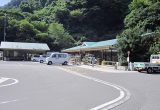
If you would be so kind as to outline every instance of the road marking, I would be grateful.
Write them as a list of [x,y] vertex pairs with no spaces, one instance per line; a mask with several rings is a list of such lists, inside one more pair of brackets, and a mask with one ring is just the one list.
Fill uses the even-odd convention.
[[5,104],[7,104],[13,102],[17,102],[18,100],[17,98],[16,100],[12,100],[8,101],[0,102],[0,105]]
[[0,83],[2,83],[8,80],[10,78],[6,78],[2,77],[1,79],[0,77]]
[[[14,84],[17,84],[19,81],[17,79],[9,78],[1,77],[0,80],[0,84],[8,80],[13,80],[14,82],[8,84],[0,85],[0,87],[10,86]],[[13,102],[17,102],[19,100],[17,99],[15,100],[13,100],[0,102],[0,105],[5,104],[7,104]]]
[[62,70],[78,76],[81,77],[97,82],[103,84],[114,88],[118,90],[120,93],[119,97],[116,98],[110,101],[103,104],[90,109],[88,110],[109,110],[115,107],[124,103],[128,100],[130,99],[131,95],[129,91],[123,87],[115,84],[113,84],[109,82],[104,81],[93,77],[91,77],[84,75],[80,74],[80,73],[69,70],[59,67],[56,67]]
[[0,85],[0,87],[4,87],[13,85],[18,83],[20,82],[16,79],[12,78],[7,78],[1,77],[0,82],[0,84],[8,80],[13,80],[14,82],[8,84]]

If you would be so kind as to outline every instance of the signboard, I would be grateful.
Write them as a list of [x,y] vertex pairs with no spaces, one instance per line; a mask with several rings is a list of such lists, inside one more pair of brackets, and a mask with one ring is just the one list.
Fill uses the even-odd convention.
[[129,57],[127,57],[127,62],[129,62]]

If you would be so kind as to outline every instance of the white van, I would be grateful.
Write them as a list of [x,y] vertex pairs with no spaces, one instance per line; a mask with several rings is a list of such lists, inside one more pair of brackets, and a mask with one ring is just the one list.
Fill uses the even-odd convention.
[[48,57],[46,58],[46,62],[48,65],[57,64],[67,65],[69,61],[69,54],[67,53],[53,53]]

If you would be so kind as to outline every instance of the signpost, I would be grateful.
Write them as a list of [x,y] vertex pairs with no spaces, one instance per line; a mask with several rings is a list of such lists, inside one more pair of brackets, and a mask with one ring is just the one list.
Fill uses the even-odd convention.
[[128,68],[128,72],[130,70],[129,65],[130,67],[130,56],[129,58],[130,54],[130,51],[127,51],[128,57],[127,56]]

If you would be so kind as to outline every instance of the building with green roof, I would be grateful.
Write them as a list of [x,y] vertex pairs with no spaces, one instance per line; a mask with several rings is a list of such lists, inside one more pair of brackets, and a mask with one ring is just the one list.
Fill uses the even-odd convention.
[[82,45],[74,47],[68,49],[62,50],[62,52],[66,52],[72,54],[93,54],[95,57],[104,59],[108,61],[116,61],[118,60],[117,53],[116,45],[117,43],[117,39],[113,39],[109,40],[96,42],[83,42]]
[[4,60],[29,60],[31,57],[31,55],[36,54],[43,54],[50,50],[47,44],[43,43],[33,43],[17,42],[1,42],[0,48],[3,52],[3,56]]

